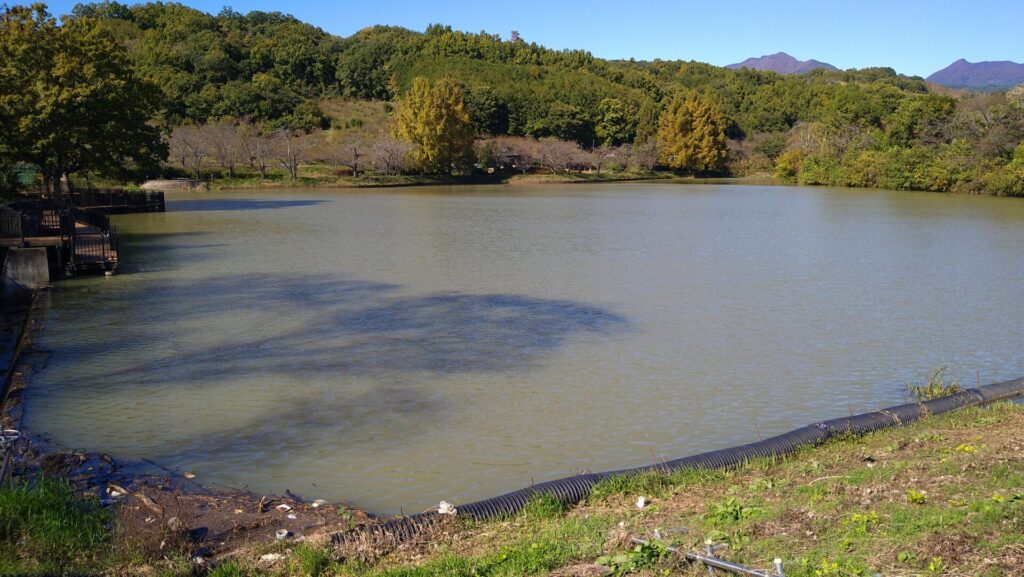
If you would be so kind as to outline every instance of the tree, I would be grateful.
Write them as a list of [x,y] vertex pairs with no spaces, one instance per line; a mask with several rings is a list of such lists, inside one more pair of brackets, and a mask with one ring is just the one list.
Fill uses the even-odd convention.
[[464,88],[465,108],[470,117],[474,130],[477,134],[492,135],[507,133],[509,124],[508,108],[488,85],[477,85]]
[[46,189],[59,190],[61,181],[80,171],[88,171],[123,180],[135,176],[154,173],[168,152],[158,129],[150,122],[159,109],[161,97],[159,88],[135,75],[126,52],[95,19],[88,17],[69,18],[60,27],[41,3],[28,7],[14,6],[3,11],[0,21],[0,115],[4,128],[0,133],[0,149],[7,148],[20,160],[39,166]]
[[949,120],[955,112],[955,100],[949,97],[931,94],[922,96],[904,99],[886,121],[885,133],[889,146],[908,147],[916,140],[929,144],[934,144],[942,140],[942,128],[949,124]]
[[638,167],[649,171],[654,169],[658,160],[658,156],[656,143],[652,141],[647,141],[634,144],[629,151],[629,159],[628,164],[634,167]]
[[175,129],[168,140],[168,147],[171,159],[178,162],[182,169],[190,171],[195,179],[201,179],[202,164],[207,152],[207,139],[205,133],[205,127],[186,125]]
[[1018,108],[1024,108],[1024,84],[1020,84],[1009,90],[1006,95],[1008,101],[1015,105]]
[[546,116],[533,120],[527,124],[526,131],[529,135],[538,138],[555,138],[561,140],[569,140],[589,146],[593,144],[595,136],[594,122],[577,106],[561,102],[555,102],[548,107]]
[[471,163],[472,155],[473,132],[470,118],[464,107],[463,92],[456,82],[449,78],[442,78],[432,84],[426,78],[418,77],[413,80],[411,88],[399,103],[396,113],[395,135],[413,145],[412,161],[421,172],[432,174],[449,173],[463,169]]
[[726,133],[727,119],[717,102],[707,97],[692,93],[686,97],[678,93],[670,102],[666,110],[660,115],[657,136],[660,162],[673,169],[694,172],[720,172],[724,167],[728,152]]
[[406,169],[410,153],[413,149],[413,145],[405,141],[388,136],[383,136],[374,141],[371,147],[371,162],[377,171],[387,175],[398,175]]
[[274,156],[288,172],[292,182],[298,179],[298,170],[301,164],[307,161],[307,152],[315,146],[314,135],[308,135],[301,132],[287,129],[280,129],[274,132],[272,149]]
[[226,121],[222,121],[215,124],[210,124],[203,127],[204,140],[217,161],[220,167],[227,170],[229,178],[234,178],[236,165],[241,156],[242,148],[239,128],[234,123]]
[[359,177],[370,153],[370,146],[367,141],[365,135],[361,133],[357,133],[346,136],[339,146],[337,152],[337,157],[341,164],[345,165],[351,168],[353,177]]
[[239,130],[240,144],[244,156],[250,167],[258,170],[262,179],[266,179],[269,162],[273,155],[273,141],[265,135],[261,134],[258,128],[249,124],[241,126]]
[[598,146],[580,156],[580,159],[589,164],[591,169],[599,173],[604,169],[614,165],[620,151],[618,149],[601,146]]
[[645,99],[639,109],[635,134],[635,143],[644,143],[654,141],[657,133],[659,112],[657,104],[653,100]]
[[505,170],[514,169],[524,174],[530,171],[537,163],[537,156],[540,146],[536,140],[528,137],[498,136],[479,142],[480,157],[490,159],[490,165],[499,170]]
[[613,98],[604,98],[598,106],[599,119],[595,131],[598,139],[605,147],[616,146],[632,140],[636,131],[636,122],[632,119],[636,117],[620,100]]
[[508,166],[512,167],[524,174],[526,174],[536,166],[538,162],[537,157],[539,145],[535,139],[524,137],[506,137],[509,139],[508,154]]
[[391,77],[392,61],[409,45],[414,43],[412,32],[396,27],[377,26],[369,29],[363,30],[347,40],[345,50],[339,54],[336,66],[337,79],[345,95],[369,99],[387,99],[395,95],[388,84]]
[[787,139],[785,133],[774,133],[758,135],[748,140],[753,141],[753,151],[763,155],[773,163],[785,151],[787,144]]
[[553,139],[543,139],[536,142],[537,152],[537,159],[539,164],[553,173],[568,173],[576,166],[582,162],[583,152],[576,142]]

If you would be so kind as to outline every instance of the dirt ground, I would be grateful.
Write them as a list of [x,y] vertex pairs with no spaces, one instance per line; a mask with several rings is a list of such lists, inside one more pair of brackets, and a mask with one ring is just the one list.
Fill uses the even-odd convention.
[[364,511],[321,501],[309,502],[296,495],[259,495],[245,491],[203,485],[193,478],[174,474],[142,474],[121,471],[117,462],[108,455],[59,449],[49,451],[40,449],[37,442],[23,438],[16,449],[11,471],[15,477],[24,479],[40,475],[69,481],[84,494],[95,496],[116,515],[119,537],[132,542],[133,548],[147,555],[158,555],[163,550],[172,549],[205,558],[219,556],[234,550],[277,540],[301,540],[344,530],[373,521]]

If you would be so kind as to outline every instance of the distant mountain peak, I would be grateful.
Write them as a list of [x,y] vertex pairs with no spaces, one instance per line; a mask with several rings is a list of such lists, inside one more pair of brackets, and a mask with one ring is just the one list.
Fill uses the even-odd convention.
[[812,59],[804,61],[799,60],[785,52],[776,53],[755,58],[749,58],[739,63],[727,65],[727,68],[734,69],[747,68],[757,70],[771,71],[784,74],[802,74],[818,68],[822,68],[830,70],[838,70],[834,65]]
[[945,68],[929,76],[926,80],[935,84],[953,88],[965,88],[977,90],[1002,90],[1024,82],[1024,64],[1008,61],[985,61],[973,63],[961,58]]

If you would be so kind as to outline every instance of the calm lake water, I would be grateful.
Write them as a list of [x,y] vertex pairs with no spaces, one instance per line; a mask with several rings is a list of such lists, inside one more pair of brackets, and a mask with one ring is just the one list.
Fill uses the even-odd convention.
[[380,513],[420,511],[443,499],[462,503],[584,470],[621,468],[747,442],[812,422],[901,402],[907,381],[922,381],[936,366],[947,365],[966,384],[1024,376],[1024,204],[1021,200],[846,189],[642,183],[628,184],[417,188],[370,192],[308,190],[170,195],[166,214],[121,216],[123,275],[57,283],[41,343],[53,356],[27,393],[27,426],[66,446],[152,460],[209,482],[351,502]]

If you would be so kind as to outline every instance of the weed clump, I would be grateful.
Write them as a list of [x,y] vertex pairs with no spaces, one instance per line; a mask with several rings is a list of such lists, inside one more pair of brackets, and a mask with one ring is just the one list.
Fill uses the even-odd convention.
[[943,366],[935,370],[931,376],[925,384],[919,384],[907,383],[907,394],[911,399],[919,401],[926,401],[951,396],[964,390],[960,382],[951,378],[947,380],[947,368]]

